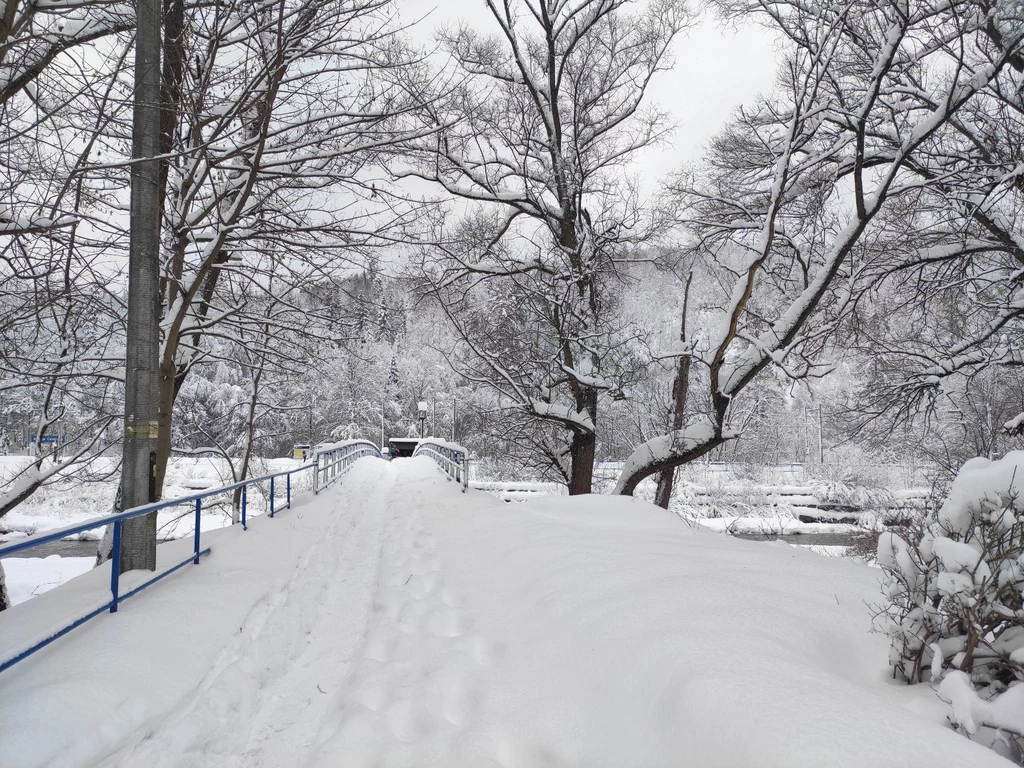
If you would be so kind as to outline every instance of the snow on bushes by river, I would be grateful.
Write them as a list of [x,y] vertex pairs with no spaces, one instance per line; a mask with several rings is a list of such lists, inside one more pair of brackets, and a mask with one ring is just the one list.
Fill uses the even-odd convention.
[[995,746],[1019,760],[1024,756],[1024,721],[1017,710],[1024,698],[1024,470],[1024,452],[1017,451],[996,461],[980,458],[969,460],[961,469],[939,511],[906,537],[888,531],[879,538],[877,558],[886,575],[880,620],[891,641],[890,662],[896,674],[912,683],[929,680],[940,683],[938,693],[952,704],[951,720],[967,733]]

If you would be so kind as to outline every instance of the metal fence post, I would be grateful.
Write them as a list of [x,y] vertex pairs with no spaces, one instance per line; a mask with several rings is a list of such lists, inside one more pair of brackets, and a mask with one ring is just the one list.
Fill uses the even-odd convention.
[[111,586],[112,600],[110,608],[110,613],[117,612],[119,589],[120,559],[121,557],[121,521],[119,520],[114,522],[111,564]]
[[195,508],[195,519],[194,542],[195,557],[193,563],[197,565],[199,564],[200,554],[201,516],[202,504],[202,499],[197,497]]
[[275,510],[275,478],[271,476],[270,483],[270,499],[269,503],[270,507],[270,517],[273,518]]
[[291,473],[286,474],[286,505],[290,510],[291,498]]
[[247,486],[243,486],[242,490],[241,511],[241,523],[243,527],[243,530],[247,530]]

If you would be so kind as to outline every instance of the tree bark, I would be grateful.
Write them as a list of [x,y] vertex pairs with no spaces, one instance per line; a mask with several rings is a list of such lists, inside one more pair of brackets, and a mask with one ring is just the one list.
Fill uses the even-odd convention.
[[574,433],[570,446],[571,472],[569,487],[569,495],[588,494],[592,492],[593,471],[596,448],[596,435],[592,432]]
[[668,510],[674,484],[675,467],[669,467],[661,472],[658,476],[657,485],[654,504]]
[[[675,375],[672,386],[672,431],[678,431],[683,427],[685,408],[688,390],[691,359],[689,355],[679,356]],[[674,485],[675,466],[670,466],[660,472],[655,497],[655,504],[667,510],[669,506]],[[692,271],[687,276],[685,287],[679,339],[682,344],[686,342],[686,328],[689,294],[692,278]]]
[[[248,476],[255,436],[256,413],[259,399],[259,388],[264,369],[263,359],[260,357],[260,362],[254,374],[250,399],[247,413],[246,432],[246,443],[239,470],[236,477],[236,482],[245,480]],[[238,487],[233,494],[233,503],[232,522],[236,524],[239,520],[242,493],[243,489]],[[269,337],[269,332],[265,327],[264,331]]]
[[635,471],[622,482],[621,495],[631,496],[640,482],[650,476],[661,472],[671,467],[680,466],[693,461],[705,455],[727,441],[720,434],[713,437],[684,454],[671,456]]
[[2,561],[0,561],[0,612],[6,610],[10,605],[10,599],[6,584],[4,571]]

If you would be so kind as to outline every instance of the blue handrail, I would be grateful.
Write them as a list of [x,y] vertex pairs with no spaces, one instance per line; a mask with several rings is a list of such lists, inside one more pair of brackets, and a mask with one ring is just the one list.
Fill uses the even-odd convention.
[[468,487],[468,452],[463,446],[438,439],[427,438],[419,441],[413,456],[425,455],[434,460],[450,479],[461,485],[464,494]]
[[[116,613],[120,603],[189,563],[199,564],[200,558],[211,553],[211,548],[201,549],[201,518],[202,500],[241,488],[242,492],[240,520],[243,530],[247,530],[247,490],[249,486],[270,481],[269,516],[274,518],[276,478],[286,477],[286,509],[291,507],[292,475],[314,470],[314,494],[344,475],[358,458],[365,456],[383,457],[376,445],[368,441],[347,441],[318,449],[311,462],[293,470],[252,478],[221,487],[169,500],[151,503],[42,534],[0,546],[0,558],[44,544],[60,540],[68,536],[113,524],[110,589],[111,599],[70,623],[55,630],[42,640],[11,658],[0,661],[0,673],[103,612]],[[194,549],[187,558],[167,568],[121,595],[119,587],[122,523],[127,520],[188,503],[195,503]]]

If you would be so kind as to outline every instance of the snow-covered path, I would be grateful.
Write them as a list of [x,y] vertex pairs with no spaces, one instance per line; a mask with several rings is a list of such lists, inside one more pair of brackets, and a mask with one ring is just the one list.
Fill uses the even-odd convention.
[[[692,529],[646,502],[604,497],[551,498],[509,505],[480,492],[459,493],[426,458],[384,462],[364,458],[338,487],[272,520],[256,519],[245,534],[236,528],[211,535],[214,550],[207,563],[160,583],[114,617],[101,618],[0,677],[0,766],[424,766],[465,767],[627,766],[918,766],[932,768],[1009,764],[943,726],[943,706],[928,688],[898,686],[887,678],[885,639],[869,633],[878,572],[848,560],[823,558],[787,546],[745,542]],[[95,572],[0,615],[0,653],[68,602],[102,588],[104,573]]]
[[179,766],[183,765],[278,766],[302,764],[316,736],[317,727],[350,674],[354,651],[363,643],[375,591],[382,544],[385,539],[384,511],[393,506],[394,472],[391,465],[380,464],[379,473],[359,474],[348,483],[346,495],[359,501],[354,504],[336,503],[333,509],[316,511],[332,515],[322,538],[304,553],[287,583],[249,614],[234,641],[219,656],[196,690],[161,725],[154,735],[145,734],[141,742],[123,750],[107,763],[113,765]]

